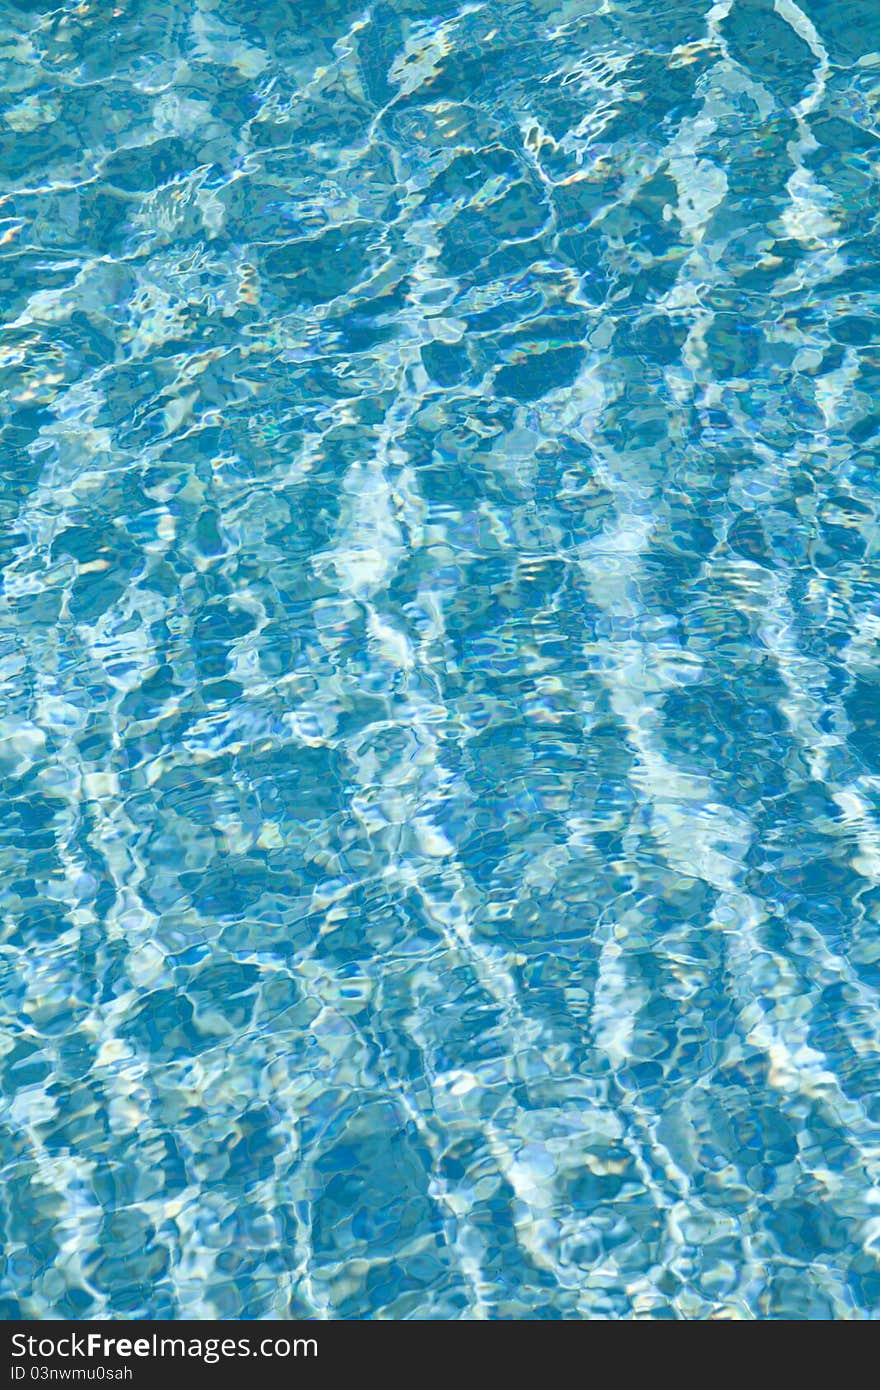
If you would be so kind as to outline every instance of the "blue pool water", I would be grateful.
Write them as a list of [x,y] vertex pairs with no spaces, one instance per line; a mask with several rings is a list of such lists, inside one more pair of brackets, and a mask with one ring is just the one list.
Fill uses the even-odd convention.
[[0,410],[0,844],[2,1311],[6,1317],[870,1319],[880,1310],[880,4],[865,0],[180,0],[0,0]]

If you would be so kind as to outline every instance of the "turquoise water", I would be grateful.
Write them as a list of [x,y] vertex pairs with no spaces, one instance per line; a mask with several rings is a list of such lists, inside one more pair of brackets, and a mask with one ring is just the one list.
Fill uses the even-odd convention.
[[5,1317],[872,1319],[880,1309],[880,408],[880,7],[871,0],[385,0],[381,2],[212,0],[0,0],[0,389],[0,870],[3,1308]]

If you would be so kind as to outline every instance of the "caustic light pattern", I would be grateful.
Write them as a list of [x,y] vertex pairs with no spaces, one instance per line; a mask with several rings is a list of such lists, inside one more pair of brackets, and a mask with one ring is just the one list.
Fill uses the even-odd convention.
[[0,0],[0,776],[2,1311],[9,1318],[874,1318],[880,1311],[880,238],[880,6],[872,0],[181,0]]

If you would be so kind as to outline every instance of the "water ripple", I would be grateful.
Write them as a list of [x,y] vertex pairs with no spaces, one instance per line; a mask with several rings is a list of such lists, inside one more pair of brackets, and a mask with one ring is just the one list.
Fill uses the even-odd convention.
[[879,1299],[880,822],[877,178],[880,146],[880,20],[874,8],[824,0],[626,0],[386,0],[359,10],[343,0],[125,0],[49,5],[0,3],[0,248],[6,289],[0,334],[0,782],[2,786],[1,1305],[4,1317],[872,1319]]

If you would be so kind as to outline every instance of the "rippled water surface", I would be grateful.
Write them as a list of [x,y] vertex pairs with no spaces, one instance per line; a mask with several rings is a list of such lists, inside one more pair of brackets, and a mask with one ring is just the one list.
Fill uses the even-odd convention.
[[0,1],[0,419],[0,868],[3,1306],[6,1317],[871,1318],[880,1313],[880,238],[880,5],[869,0],[323,0]]

